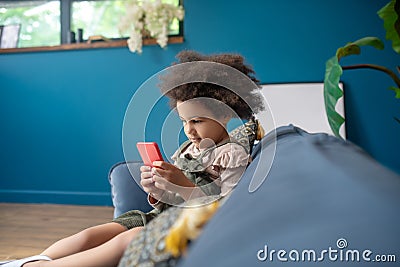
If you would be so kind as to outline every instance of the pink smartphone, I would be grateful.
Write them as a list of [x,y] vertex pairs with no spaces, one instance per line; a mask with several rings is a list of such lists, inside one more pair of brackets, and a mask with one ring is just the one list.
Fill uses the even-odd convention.
[[164,161],[162,155],[158,146],[156,142],[138,142],[137,144],[137,148],[141,157],[143,161],[146,166],[153,166],[153,162],[156,161]]

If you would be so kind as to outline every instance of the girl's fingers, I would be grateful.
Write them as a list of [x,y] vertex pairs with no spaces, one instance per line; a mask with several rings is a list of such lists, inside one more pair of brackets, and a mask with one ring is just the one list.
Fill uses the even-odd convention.
[[163,190],[174,191],[178,190],[176,189],[181,187],[179,186],[178,186],[164,178],[160,176],[155,175],[153,176],[154,186],[157,188]]
[[155,161],[152,163],[154,167],[158,167],[161,168],[162,164],[163,166],[164,161]]
[[148,179],[149,179],[153,176],[150,174],[141,174],[141,180]]
[[155,175],[151,178],[153,178],[154,184],[155,187],[162,190],[166,190],[166,188],[165,184],[166,180],[163,178],[159,176]]
[[154,183],[153,179],[142,179],[141,182],[140,182],[143,187],[147,187],[153,185]]
[[162,169],[154,167],[151,169],[151,174],[153,175],[164,176],[166,173],[166,171]]
[[149,182],[149,179],[146,180],[142,180],[141,183],[142,186],[144,191],[147,193],[153,194],[154,195],[158,195],[162,193],[162,191],[154,185],[156,184],[152,182]]
[[142,172],[141,175],[141,179],[145,179],[150,178],[153,176],[151,172]]
[[164,190],[165,190],[165,187],[163,186],[164,185],[157,182],[155,182],[154,185],[157,189]]
[[162,176],[167,175],[174,172],[179,171],[181,170],[177,168],[177,167],[169,163],[168,163],[161,161],[155,161],[153,164],[154,167],[150,169],[153,174],[155,174]]
[[152,163],[154,167],[159,167],[157,168],[165,169],[176,168],[176,166],[167,162],[163,161],[155,161]]
[[144,165],[140,167],[140,171],[143,172],[150,172],[151,171],[151,167],[149,166]]

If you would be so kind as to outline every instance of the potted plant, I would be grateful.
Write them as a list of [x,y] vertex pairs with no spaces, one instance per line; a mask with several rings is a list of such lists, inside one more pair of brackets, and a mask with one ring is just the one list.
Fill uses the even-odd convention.
[[[400,99],[400,78],[395,72],[383,66],[372,64],[362,64],[347,66],[340,66],[340,59],[346,56],[360,54],[362,45],[363,46],[369,45],[381,50],[384,49],[384,44],[378,37],[366,37],[347,44],[336,51],[336,55],[329,59],[326,63],[326,69],[324,81],[324,91],[325,107],[329,124],[332,130],[337,137],[340,137],[339,130],[345,119],[335,111],[336,104],[341,97],[343,97],[343,92],[339,85],[340,78],[344,70],[368,68],[383,72],[391,77],[395,84],[396,85],[389,88],[395,92],[395,97]],[[395,52],[400,54],[400,0],[392,0],[377,12],[379,16],[384,22],[384,27],[386,31],[386,38],[392,41],[392,47]],[[397,67],[397,72],[400,73],[400,66]],[[395,118],[396,121],[400,123],[400,118]]]

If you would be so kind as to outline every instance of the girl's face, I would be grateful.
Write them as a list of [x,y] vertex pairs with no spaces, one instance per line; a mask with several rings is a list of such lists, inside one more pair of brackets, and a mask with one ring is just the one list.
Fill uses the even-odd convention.
[[[225,117],[221,118],[217,118],[211,111],[205,108],[205,106],[198,102],[189,100],[184,102],[178,101],[177,104],[177,111],[179,116],[183,123],[185,133],[189,140],[192,141],[197,148],[204,148],[200,147],[200,143],[206,139],[211,139],[215,145],[217,144],[225,139],[229,137],[229,136],[226,130],[226,125],[230,118]],[[205,142],[207,147],[210,145],[209,142]]]

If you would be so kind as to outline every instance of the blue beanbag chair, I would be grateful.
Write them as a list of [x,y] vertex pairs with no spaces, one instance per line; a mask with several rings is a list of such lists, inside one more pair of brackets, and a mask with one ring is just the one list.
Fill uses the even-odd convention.
[[[270,172],[268,164],[261,161],[274,151],[274,133],[269,133],[253,150],[253,160],[232,195],[209,222],[200,237],[192,243],[188,255],[181,259],[179,267],[230,266],[349,266],[366,266],[384,262],[384,266],[399,266],[400,258],[400,176],[387,169],[378,163],[362,150],[350,142],[341,140],[326,134],[309,134],[298,128],[291,126],[277,128],[276,134],[276,151]],[[261,181],[266,178],[256,191],[250,193],[249,186],[256,172],[254,179]],[[260,156],[260,152],[265,153],[266,157]]]
[[135,181],[133,177],[140,179],[140,167],[144,164],[140,161],[133,161],[131,162],[120,162],[111,167],[109,174],[109,180],[111,187],[111,192],[112,200],[114,208],[114,218],[115,218],[124,213],[131,210],[140,210],[144,212],[150,211],[152,208],[149,204],[147,200],[147,195],[139,185]]

